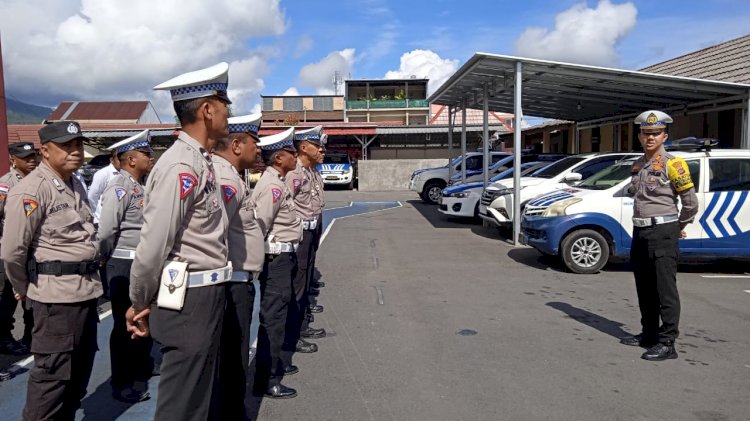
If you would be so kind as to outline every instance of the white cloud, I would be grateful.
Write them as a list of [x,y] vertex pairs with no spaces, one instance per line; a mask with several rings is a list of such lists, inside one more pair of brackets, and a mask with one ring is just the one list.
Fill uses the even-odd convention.
[[595,8],[590,8],[584,3],[578,4],[558,14],[555,19],[555,28],[551,31],[545,28],[534,27],[528,28],[520,35],[515,44],[517,54],[528,57],[603,66],[615,66],[619,64],[616,46],[635,26],[638,9],[630,2],[615,5],[608,0],[601,0]]
[[[285,17],[278,0],[217,0],[210,2],[131,0],[126,2],[113,0],[0,0],[0,25],[3,29],[3,42],[6,88],[17,96],[32,99],[39,103],[53,105],[61,99],[83,99],[87,100],[153,98],[158,111],[172,113],[168,98],[162,93],[152,94],[151,87],[178,74],[224,61],[231,62],[230,83],[236,112],[250,110],[250,99],[263,88],[262,76],[267,72],[261,53],[247,53],[244,46],[249,38],[282,34],[286,27]],[[161,115],[166,121],[169,115]]]
[[444,59],[432,51],[428,50],[421,50],[417,49],[403,54],[400,59],[400,66],[398,70],[388,71],[385,75],[385,79],[404,79],[413,76],[417,78],[429,78],[428,94],[432,92],[439,87],[457,70],[458,60]]
[[288,89],[281,94],[281,96],[298,96],[300,95],[298,89],[295,87],[289,87]]
[[317,63],[313,63],[303,66],[299,73],[299,80],[302,85],[314,88],[319,95],[329,95],[334,93],[333,86],[333,77],[335,72],[338,71],[342,80],[348,77],[352,70],[354,62],[355,49],[349,48],[342,50],[333,52]]
[[312,49],[314,42],[312,37],[308,34],[302,34],[299,38],[294,53],[294,57],[297,58],[303,55]]

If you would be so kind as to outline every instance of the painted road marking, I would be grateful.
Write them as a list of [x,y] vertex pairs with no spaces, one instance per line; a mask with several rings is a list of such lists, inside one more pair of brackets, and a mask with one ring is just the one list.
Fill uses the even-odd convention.
[[731,278],[738,279],[750,279],[750,275],[742,275],[736,274],[738,275],[700,275],[701,277],[706,278],[726,278],[733,279]]

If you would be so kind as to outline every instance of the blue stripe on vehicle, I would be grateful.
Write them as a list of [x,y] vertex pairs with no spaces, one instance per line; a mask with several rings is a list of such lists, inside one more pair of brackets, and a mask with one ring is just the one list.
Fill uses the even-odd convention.
[[719,201],[721,193],[714,193],[709,204],[705,210],[700,220],[700,223],[709,238],[716,238],[716,236],[713,232],[709,227],[707,223],[708,217],[711,213]]
[[569,198],[574,197],[573,196],[567,193],[563,194],[557,195],[555,196],[549,197],[542,203],[538,205],[540,206],[548,206],[559,201],[565,200]]
[[718,211],[713,220],[723,237],[728,237],[730,236],[728,232],[724,226],[721,220],[720,220],[726,211],[733,197],[734,192],[730,191],[725,195],[721,206]]
[[568,193],[563,192],[561,193],[556,193],[548,194],[539,198],[536,199],[530,203],[533,206],[539,206],[543,203],[550,200],[554,200],[560,197],[565,197],[563,196],[568,195]]
[[743,205],[747,197],[748,193],[747,191],[743,191],[740,195],[737,203],[732,211],[729,216],[728,221],[730,225],[733,229],[735,231],[735,235],[739,235],[742,232],[736,221],[736,217]]

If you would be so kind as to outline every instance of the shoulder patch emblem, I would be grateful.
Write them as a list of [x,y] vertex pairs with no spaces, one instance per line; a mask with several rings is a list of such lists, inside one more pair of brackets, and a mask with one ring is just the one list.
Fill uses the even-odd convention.
[[180,186],[180,199],[184,199],[187,195],[191,193],[195,187],[198,181],[195,176],[189,173],[179,173],[178,175]]
[[277,203],[281,197],[282,193],[280,189],[274,188],[272,188],[272,191],[273,203]]
[[301,180],[299,179],[293,179],[293,186],[295,191],[300,189],[301,184]]
[[124,196],[126,195],[126,191],[124,188],[116,187],[115,189],[115,193],[118,200],[119,201],[121,201]]
[[23,202],[23,206],[25,213],[27,217],[31,215],[38,207],[38,203],[34,200],[30,199],[24,199]]
[[237,191],[235,187],[231,185],[221,185],[221,189],[223,198],[225,204],[227,203],[236,195]]
[[5,194],[7,194],[9,190],[9,186],[5,185],[0,185],[0,193]]

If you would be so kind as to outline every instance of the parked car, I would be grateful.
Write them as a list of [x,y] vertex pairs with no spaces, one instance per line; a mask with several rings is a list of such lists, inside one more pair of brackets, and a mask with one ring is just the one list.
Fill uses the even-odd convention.
[[349,190],[353,189],[354,184],[356,177],[354,166],[348,154],[344,153],[327,152],[324,158],[324,162],[316,166],[322,177],[324,185],[345,185]]
[[[551,163],[566,157],[569,155],[563,154],[521,154],[521,163],[536,162],[542,162]],[[497,174],[505,171],[513,166],[513,155],[509,155],[492,164],[488,169],[489,177],[492,178]],[[484,168],[480,168],[477,170],[468,170],[467,168],[465,183],[483,181]],[[448,185],[451,186],[462,183],[462,173],[459,171],[450,178]]]
[[105,167],[110,164],[110,154],[100,154],[95,156],[81,167],[80,171],[84,181],[88,187],[91,183],[93,178],[94,173],[100,169]]

